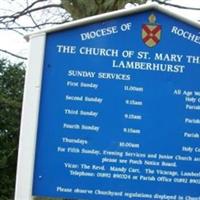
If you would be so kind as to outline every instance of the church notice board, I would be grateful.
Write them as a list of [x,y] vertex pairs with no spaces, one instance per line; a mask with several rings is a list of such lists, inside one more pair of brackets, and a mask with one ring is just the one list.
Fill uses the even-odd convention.
[[200,37],[198,28],[158,10],[150,10],[145,11],[63,30],[47,34],[43,70],[43,74],[38,126],[33,188],[33,195],[64,198],[98,200],[158,199],[165,200],[200,200],[200,72]]

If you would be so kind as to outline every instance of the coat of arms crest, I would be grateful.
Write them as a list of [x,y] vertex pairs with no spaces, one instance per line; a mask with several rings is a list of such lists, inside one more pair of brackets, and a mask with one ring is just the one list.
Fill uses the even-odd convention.
[[149,19],[149,23],[147,24],[143,24],[142,29],[142,38],[144,43],[149,47],[153,47],[157,45],[159,43],[161,35],[161,25],[157,24],[156,23],[156,16],[153,14],[151,14],[148,19]]

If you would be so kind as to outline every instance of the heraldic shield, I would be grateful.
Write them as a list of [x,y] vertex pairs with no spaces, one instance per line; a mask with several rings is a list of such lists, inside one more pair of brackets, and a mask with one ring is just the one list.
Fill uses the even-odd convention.
[[154,16],[153,14],[149,16],[149,23],[147,24],[143,24],[142,29],[142,37],[143,41],[148,47],[152,47],[156,46],[159,42],[161,37],[161,25],[156,24],[156,19],[155,14]]

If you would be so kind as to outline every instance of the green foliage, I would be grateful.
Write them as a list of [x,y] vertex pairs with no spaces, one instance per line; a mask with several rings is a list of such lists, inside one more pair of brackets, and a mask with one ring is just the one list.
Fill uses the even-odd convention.
[[99,14],[108,12],[121,9],[128,3],[135,3],[142,4],[146,3],[147,0],[62,0],[62,4],[65,9],[70,13],[73,18],[73,19],[77,19],[86,17]]
[[17,153],[18,140],[20,123],[21,107],[23,92],[24,79],[24,75],[25,71],[21,64],[11,64],[5,60],[0,60],[0,192],[0,199],[5,200],[12,199],[14,191],[15,180]]

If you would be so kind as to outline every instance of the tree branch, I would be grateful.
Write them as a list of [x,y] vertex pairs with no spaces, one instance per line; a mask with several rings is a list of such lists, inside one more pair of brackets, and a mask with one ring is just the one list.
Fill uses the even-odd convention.
[[[44,2],[48,0],[38,0],[34,2],[28,6],[22,11],[18,12],[19,14],[28,10],[38,3]],[[16,12],[15,14],[17,14]]]
[[25,11],[20,14],[19,15],[19,16],[23,16],[29,13],[35,12],[38,11],[49,8],[55,8],[53,7],[57,8],[55,7],[60,8],[61,8],[61,5],[59,4],[50,4],[48,5],[47,5],[35,8],[28,10]]
[[0,30],[16,30],[14,31],[19,30],[23,30],[27,31],[29,29],[33,29],[44,26],[49,25],[58,25],[68,22],[68,19],[62,21],[60,22],[46,22],[32,26],[16,26],[4,27],[0,27]]
[[[49,8],[62,8],[61,4],[48,4],[50,5],[45,5],[40,7],[34,8],[28,10],[27,8],[22,11],[18,12],[14,13],[16,14],[10,15],[0,16],[0,21],[3,23],[15,22],[16,18],[17,20],[18,18],[34,12],[42,10]],[[47,0],[42,0],[45,1]]]
[[0,16],[0,18],[10,18],[13,17],[11,18],[15,17],[15,16],[20,14],[21,13],[22,13],[28,9],[29,9],[35,5],[40,2],[47,1],[45,0],[38,0],[32,3],[32,4],[28,6],[23,10],[15,13],[11,15],[8,15]]
[[200,8],[191,7],[185,6],[180,5],[176,4],[169,3],[166,1],[154,0],[154,1],[159,3],[160,4],[166,5],[178,8],[183,9],[196,10],[200,10]]
[[27,60],[27,58],[26,57],[20,56],[14,53],[10,52],[6,50],[0,49],[0,53],[1,52],[8,54],[12,56],[20,59]]

